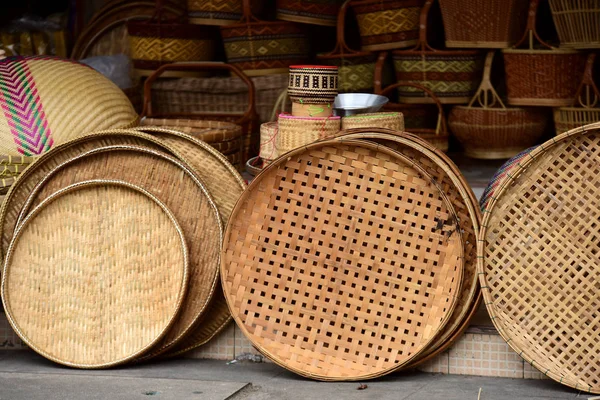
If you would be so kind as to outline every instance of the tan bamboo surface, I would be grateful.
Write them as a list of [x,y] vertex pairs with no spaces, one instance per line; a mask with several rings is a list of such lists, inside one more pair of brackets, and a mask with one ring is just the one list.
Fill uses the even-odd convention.
[[83,180],[96,179],[117,179],[129,182],[152,193],[168,207],[181,225],[189,251],[190,275],[187,294],[182,306],[182,310],[175,323],[161,342],[150,351],[144,358],[160,354],[171,348],[184,338],[195,326],[200,319],[214,293],[218,277],[219,249],[221,245],[223,228],[220,216],[212,197],[204,185],[188,167],[176,159],[163,153],[137,146],[126,146],[119,145],[101,147],[66,160],[46,174],[31,192],[19,215],[17,227],[29,210],[58,190]]
[[[456,295],[460,288],[463,266],[463,249],[458,220],[451,204],[432,178],[409,159],[384,147],[362,141],[324,141],[300,148],[274,161],[252,182],[237,204],[227,228],[222,255],[221,273],[227,302],[239,327],[260,351],[276,363],[301,375],[320,380],[354,380],[377,377],[399,367],[419,354],[446,323],[456,304]],[[414,318],[402,319],[414,312]]]
[[522,358],[545,375],[563,384],[585,392],[600,393],[600,371],[593,366],[598,365],[599,349],[597,333],[600,328],[597,313],[600,306],[598,299],[597,227],[599,215],[595,202],[600,195],[598,156],[600,149],[600,122],[569,131],[550,140],[531,151],[501,181],[485,208],[478,246],[478,271],[485,303],[492,320],[499,333]]
[[333,115],[333,108],[332,106],[333,102],[325,104],[304,103],[292,102],[291,107],[291,112],[292,116],[305,117],[328,117]]
[[476,243],[481,219],[481,215],[476,197],[456,165],[442,152],[428,142],[412,134],[384,129],[352,129],[343,131],[338,134],[337,140],[354,140],[358,139],[370,141],[383,145],[399,152],[419,163],[440,185],[455,209],[459,219],[464,247],[464,271],[462,287],[456,307],[448,323],[426,350],[405,368],[410,368],[447,349],[450,345],[466,327],[472,315],[472,308],[480,295],[479,283],[476,271]]
[[448,122],[451,131],[464,148],[467,156],[480,159],[507,159],[536,144],[542,137],[549,120],[547,110],[540,108],[506,107],[492,85],[490,77],[494,55],[494,51],[489,51],[486,57],[483,79],[476,93],[467,106],[457,106],[452,109]]
[[260,135],[261,133],[261,143],[260,148],[259,155],[262,160],[274,160],[279,156],[279,152],[277,146],[278,122],[274,121],[261,124]]
[[20,156],[4,156],[0,155],[0,194],[4,194],[8,191],[10,187],[20,175],[26,167],[34,161],[34,157]]
[[402,132],[404,131],[404,121],[402,113],[398,112],[379,112],[373,113],[359,114],[342,118],[341,123],[341,130],[357,128],[384,128]]
[[2,281],[1,293],[7,317],[14,330],[29,347],[52,361],[77,368],[104,368],[127,362],[150,348],[166,334],[179,312],[187,289],[188,271],[188,254],[183,232],[175,217],[166,206],[150,193],[134,185],[122,181],[90,180],[68,186],[54,193],[34,209],[18,228],[8,250]]
[[325,117],[296,117],[285,114],[280,114],[278,120],[278,133],[276,136],[276,145],[279,156],[297,148],[335,134],[340,130],[340,124],[341,118],[337,116]]
[[565,47],[581,49],[596,49],[600,48],[600,3],[596,0],[549,0],[550,7],[559,38],[561,47]]

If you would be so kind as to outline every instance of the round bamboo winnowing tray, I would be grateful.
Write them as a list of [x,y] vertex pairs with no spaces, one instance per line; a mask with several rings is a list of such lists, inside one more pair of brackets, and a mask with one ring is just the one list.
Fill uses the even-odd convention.
[[388,149],[371,143],[330,141],[312,144],[295,150],[274,161],[253,181],[237,203],[227,227],[222,253],[221,276],[226,298],[235,320],[243,332],[261,352],[280,365],[302,375],[321,380],[352,380],[376,377],[391,371],[416,357],[430,342],[447,321],[455,306],[463,271],[463,248],[454,210],[440,189],[426,173],[408,159]]
[[337,140],[354,140],[359,139],[375,142],[400,152],[404,155],[419,163],[427,172],[441,187],[458,215],[464,248],[464,268],[462,288],[458,298],[457,304],[446,326],[438,334],[432,343],[411,363],[406,367],[412,367],[433,355],[446,349],[451,343],[448,339],[463,327],[471,315],[472,308],[479,293],[479,284],[476,271],[477,265],[476,245],[481,216],[477,200],[473,192],[456,166],[444,153],[428,142],[416,136],[407,133],[375,128],[365,129],[352,129],[339,132]]
[[145,357],[158,355],[171,348],[185,337],[193,329],[200,319],[214,293],[218,278],[219,254],[222,238],[222,226],[220,216],[212,198],[200,180],[181,162],[161,152],[131,145],[112,145],[98,148],[66,160],[46,174],[31,192],[19,215],[18,226],[28,211],[53,193],[71,184],[90,179],[119,179],[143,188],[153,194],[169,208],[181,225],[189,249],[190,275],[187,294],[180,313],[174,324],[165,337]]
[[68,186],[49,197],[31,212],[17,229],[8,251],[3,274],[1,292],[7,317],[15,331],[27,345],[50,360],[69,366],[81,368],[102,368],[124,363],[149,349],[167,333],[181,307],[187,287],[188,273],[188,253],[182,229],[169,209],[150,193],[126,182],[94,180]]
[[600,393],[600,345],[597,338],[600,328],[598,288],[600,284],[599,241],[598,224],[600,213],[597,205],[600,195],[600,122],[560,135],[539,146],[522,159],[501,182],[485,208],[478,249],[478,271],[485,303],[495,326],[506,341],[527,362],[552,379],[582,391]]

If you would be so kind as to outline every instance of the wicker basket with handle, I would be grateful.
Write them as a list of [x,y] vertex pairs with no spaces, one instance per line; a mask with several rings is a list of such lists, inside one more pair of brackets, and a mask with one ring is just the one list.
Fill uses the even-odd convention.
[[[531,0],[527,25],[524,35],[521,39],[513,48],[503,50],[506,75],[506,82],[509,104],[521,106],[550,106],[559,107],[571,105],[585,67],[586,55],[575,50],[557,49],[542,40],[536,31],[536,18],[539,0]],[[540,48],[534,48],[535,40],[539,42]],[[527,43],[528,48],[522,49],[519,48]]]
[[317,59],[321,64],[338,66],[338,90],[340,93],[353,92],[371,92],[373,89],[373,83],[375,64],[378,54],[367,51],[358,51],[350,49],[345,40],[345,20],[348,7],[351,0],[347,0],[340,8],[337,19],[337,40],[335,48],[329,53],[317,55]]
[[310,24],[328,26],[336,26],[336,18],[341,2],[340,0],[277,0],[277,19],[282,20]]
[[[426,0],[420,16],[419,42],[416,47],[410,50],[393,51],[394,65],[398,82],[413,82],[432,90],[441,103],[448,104],[456,104],[467,103],[475,92],[480,81],[483,64],[483,54],[476,50],[447,50],[443,51],[434,49],[427,43],[427,19],[434,0]],[[413,87],[404,87],[399,92],[399,101],[405,103],[432,103],[432,98],[425,95],[425,93]]]
[[586,65],[582,81],[575,96],[575,104],[569,107],[555,108],[553,113],[556,130],[557,135],[575,128],[595,122],[600,121],[600,92],[594,81],[593,72],[593,68],[596,56],[596,53],[590,53]]
[[579,49],[600,48],[600,2],[597,0],[549,0],[551,11],[557,30],[562,47],[576,48]]
[[467,156],[484,159],[499,159],[508,158],[533,145],[542,137],[548,122],[548,114],[545,109],[531,108],[506,107],[492,85],[490,78],[494,52],[490,51],[487,56],[485,64],[484,75],[480,87],[468,106],[457,106],[452,109],[448,122],[451,131],[463,146]]

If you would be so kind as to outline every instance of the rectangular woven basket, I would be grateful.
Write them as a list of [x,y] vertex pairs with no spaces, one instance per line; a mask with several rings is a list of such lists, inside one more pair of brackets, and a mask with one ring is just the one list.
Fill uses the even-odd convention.
[[549,0],[552,14],[562,47],[577,48],[577,49],[600,48],[600,2],[597,0]]

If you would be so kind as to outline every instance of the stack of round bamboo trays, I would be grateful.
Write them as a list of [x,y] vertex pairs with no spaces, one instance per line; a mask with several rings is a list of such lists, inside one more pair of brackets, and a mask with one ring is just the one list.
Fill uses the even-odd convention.
[[231,320],[220,286],[219,267],[223,228],[245,186],[244,181],[224,156],[204,142],[181,132],[160,128],[142,127],[129,130],[111,130],[90,134],[54,147],[34,161],[11,187],[0,211],[1,250],[4,260],[1,288],[2,299],[7,317],[14,330],[28,346],[43,356],[60,364],[80,368],[102,368],[164,356],[175,355],[205,344]]
[[440,150],[414,135],[381,128],[343,130],[335,137],[321,140],[293,150],[266,166],[244,192],[234,208],[225,232],[221,260],[221,278],[226,300],[236,323],[257,349],[274,362],[298,374],[318,380],[362,380],[413,367],[444,351],[465,329],[480,300],[480,291],[476,271],[476,239],[479,232],[480,215],[476,200],[457,168]]

